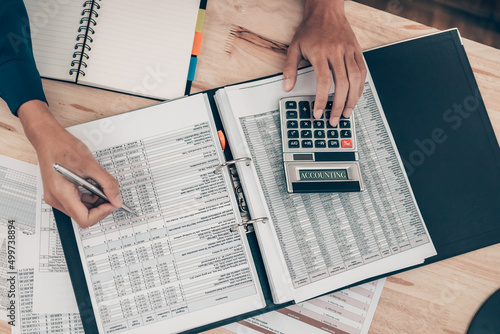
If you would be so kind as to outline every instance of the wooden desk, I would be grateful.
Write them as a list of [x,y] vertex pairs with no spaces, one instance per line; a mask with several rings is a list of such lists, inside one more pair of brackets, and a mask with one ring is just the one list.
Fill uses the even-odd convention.
[[[464,333],[472,317],[482,302],[500,286],[500,244],[489,247],[420,268],[402,273],[388,278],[369,333]],[[209,0],[201,51],[192,93],[280,72],[284,63],[287,47],[301,18],[302,6],[301,1],[269,0]],[[43,80],[44,88],[53,113],[65,127],[154,104],[157,101],[51,80]],[[348,18],[363,49],[367,49],[389,43],[434,32],[435,30],[417,23],[352,2],[346,2],[346,9]],[[497,137],[500,138],[500,51],[469,40],[464,40],[466,50]],[[36,164],[35,152],[25,137],[18,119],[10,114],[5,104],[0,102],[0,154]],[[232,333],[222,329],[215,329],[208,333]]]

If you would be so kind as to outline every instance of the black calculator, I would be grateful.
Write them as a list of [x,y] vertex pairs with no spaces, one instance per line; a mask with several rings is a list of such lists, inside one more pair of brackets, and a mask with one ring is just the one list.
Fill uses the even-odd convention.
[[281,124],[281,134],[285,174],[288,192],[295,193],[338,192],[358,192],[364,190],[359,164],[359,156],[357,148],[354,114],[349,118],[341,117],[338,125],[334,127],[330,125],[329,120],[331,112],[333,96],[329,97],[325,110],[321,118],[317,119],[313,117],[315,95],[282,98],[279,103]]

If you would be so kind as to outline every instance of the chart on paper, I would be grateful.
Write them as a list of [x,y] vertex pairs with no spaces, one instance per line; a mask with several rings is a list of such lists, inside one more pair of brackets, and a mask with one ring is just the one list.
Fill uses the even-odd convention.
[[280,138],[280,123],[278,110],[239,118],[248,145],[276,231],[291,279],[295,289],[312,283],[419,246],[430,242],[426,229],[420,216],[396,153],[375,100],[369,84],[366,83],[364,93],[356,109],[357,130],[361,170],[365,181],[366,191],[359,193],[291,194],[286,191],[285,185]]
[[256,290],[240,234],[231,232],[229,226],[235,223],[235,213],[222,175],[213,172],[219,162],[208,122],[94,152],[99,163],[119,181],[123,200],[140,215],[136,219],[119,209],[93,227],[79,230],[83,251],[88,268],[99,317],[106,332],[116,332],[145,325],[255,294]]

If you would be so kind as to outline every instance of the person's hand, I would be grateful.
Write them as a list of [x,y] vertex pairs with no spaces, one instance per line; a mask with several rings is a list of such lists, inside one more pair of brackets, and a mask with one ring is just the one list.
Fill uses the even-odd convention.
[[314,68],[317,85],[313,116],[317,118],[321,117],[327,102],[332,80],[332,72],[335,85],[333,105],[329,123],[334,126],[338,124],[340,116],[349,117],[362,93],[367,72],[363,59],[361,49],[353,32],[345,16],[343,0],[306,0],[303,19],[290,45],[283,73],[285,79],[284,88],[287,92],[293,89],[297,76],[297,67],[302,59],[308,60]]
[[[88,227],[103,219],[114,210],[122,206],[122,201],[119,190],[118,181],[105,171],[94,158],[86,145],[72,135],[60,125],[50,112],[46,103],[36,100],[25,102],[18,110],[18,115],[28,138],[33,145],[37,153],[44,187],[44,200],[48,204],[72,217],[82,228]],[[100,185],[111,203],[105,202],[94,195],[82,194],[75,185],[54,170],[53,163],[59,163],[84,178],[92,178]]]

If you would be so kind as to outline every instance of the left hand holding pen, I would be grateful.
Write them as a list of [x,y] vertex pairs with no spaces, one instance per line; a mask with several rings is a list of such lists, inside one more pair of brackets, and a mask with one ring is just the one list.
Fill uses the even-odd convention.
[[290,45],[283,73],[285,79],[284,87],[287,92],[293,89],[297,76],[297,67],[302,59],[308,60],[314,68],[317,82],[314,110],[314,117],[318,119],[322,115],[327,102],[332,80],[332,73],[335,86],[335,91],[330,122],[334,127],[338,123],[340,116],[349,117],[362,93],[367,72],[360,47],[347,19],[344,12],[344,0],[306,0],[303,19]]
[[[18,114],[26,134],[36,150],[43,182],[45,202],[70,216],[83,228],[91,226],[103,219],[116,209],[122,207],[122,201],[119,190],[118,181],[114,178],[100,166],[84,143],[79,140],[62,127],[52,115],[49,110],[47,104],[41,101],[33,100],[25,103],[18,109]],[[96,196],[83,193],[72,183],[55,171],[53,167],[54,163],[61,163],[86,178],[92,178],[101,186],[110,203],[104,202]]]

